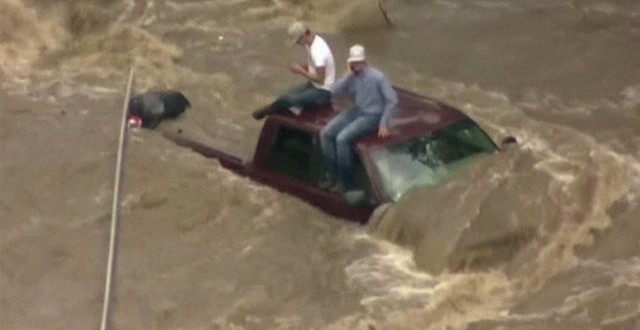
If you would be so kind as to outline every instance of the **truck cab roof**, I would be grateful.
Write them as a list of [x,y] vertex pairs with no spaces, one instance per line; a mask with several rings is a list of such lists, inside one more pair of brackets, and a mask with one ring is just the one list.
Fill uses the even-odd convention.
[[[471,120],[464,113],[457,109],[437,100],[399,88],[394,88],[398,95],[398,108],[390,120],[389,126],[394,134],[388,138],[378,138],[375,133],[360,140],[359,144],[370,146],[378,145],[382,146],[394,144],[401,140],[413,137],[421,136],[427,133],[436,131],[453,123],[464,120]],[[347,110],[349,106],[348,101],[341,99],[334,102],[333,107],[329,106],[303,111],[298,115],[290,113],[274,115],[270,117],[279,117],[284,121],[291,123],[317,135],[327,123],[341,111]]]

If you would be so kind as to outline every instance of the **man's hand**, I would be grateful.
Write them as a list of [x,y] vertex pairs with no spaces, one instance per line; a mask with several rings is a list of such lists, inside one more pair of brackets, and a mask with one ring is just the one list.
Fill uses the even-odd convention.
[[391,136],[391,133],[387,126],[383,125],[382,124],[379,128],[378,133],[378,137],[385,138]]
[[294,73],[302,75],[306,77],[307,75],[307,71],[304,66],[303,66],[299,63],[291,63],[290,66],[290,70]]

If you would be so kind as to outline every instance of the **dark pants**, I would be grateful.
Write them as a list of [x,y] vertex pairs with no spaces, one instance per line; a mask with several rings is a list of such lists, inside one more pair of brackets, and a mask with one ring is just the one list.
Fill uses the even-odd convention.
[[306,83],[289,91],[270,105],[270,113],[283,112],[288,110],[293,107],[297,107],[304,110],[310,108],[328,105],[331,103],[331,95],[329,91],[323,89],[317,88],[310,83]]

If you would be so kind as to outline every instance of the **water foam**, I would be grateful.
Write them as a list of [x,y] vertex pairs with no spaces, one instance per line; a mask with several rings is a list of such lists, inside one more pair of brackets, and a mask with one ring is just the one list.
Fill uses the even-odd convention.
[[334,323],[325,329],[346,329],[350,326],[368,324],[370,328],[412,329],[416,328],[433,329],[465,329],[466,325],[476,320],[497,317],[503,313],[503,303],[511,294],[511,284],[504,275],[496,272],[461,274],[444,274],[437,276],[430,275],[417,268],[411,251],[378,239],[367,234],[355,234],[354,240],[374,245],[377,251],[354,261],[345,268],[349,285],[355,290],[363,292],[363,297],[360,301],[361,305],[366,308],[367,313],[362,315],[354,315]]
[[[400,201],[386,214],[381,226],[373,229],[379,234],[416,252],[413,257],[418,265],[438,262],[433,254],[421,253],[422,245],[434,246],[425,242],[441,236],[448,242],[460,240],[465,234],[447,232],[444,226],[455,227],[460,218],[468,223],[460,227],[462,231],[480,230],[494,214],[486,211],[502,205],[502,224],[485,229],[496,233],[515,220],[538,215],[532,236],[524,237],[524,245],[512,247],[516,253],[489,268],[504,278],[500,287],[511,293],[507,296],[477,297],[472,299],[495,299],[503,303],[487,309],[487,319],[516,319],[521,316],[528,320],[547,317],[542,315],[511,315],[499,310],[504,306],[545,286],[550,279],[581,264],[575,249],[592,244],[595,233],[612,225],[613,221],[607,212],[611,206],[634,190],[629,175],[634,163],[628,156],[614,151],[608,144],[600,142],[588,134],[563,125],[538,121],[530,117],[501,93],[486,92],[477,86],[439,81],[436,91],[440,98],[444,98],[457,105],[495,136],[505,134],[516,135],[520,142],[520,151],[502,158],[502,165],[497,161],[485,168],[474,169],[475,178],[462,177],[432,192],[425,191]],[[441,213],[438,201],[447,197],[459,202],[455,212],[446,208],[449,220],[441,225],[417,226],[416,223],[440,222],[439,217],[448,217]],[[461,329],[474,320],[469,319],[464,322],[435,320],[452,327]],[[434,310],[447,307],[432,301],[436,291],[423,292]],[[457,274],[473,281],[489,273]],[[543,109],[546,101],[539,103],[539,99],[531,98],[530,102]],[[522,195],[511,203],[500,196]],[[581,109],[592,107],[577,104]],[[448,250],[448,246],[441,246],[440,250]],[[462,185],[467,187],[463,190],[456,189]],[[448,315],[457,314],[454,308]],[[499,176],[491,175],[497,172],[504,174]],[[528,189],[516,189],[519,185]],[[425,317],[424,310],[419,318]],[[437,277],[437,281],[447,282]],[[478,306],[479,314],[483,308]]]
[[345,268],[349,285],[367,292],[361,303],[372,311],[379,309],[390,308],[395,309],[400,305],[407,304],[424,303],[424,299],[432,293],[435,282],[432,276],[418,270],[415,265],[411,252],[396,245],[375,239],[367,234],[361,234],[354,237],[356,241],[362,241],[375,244],[379,251],[353,262]]
[[34,65],[44,53],[53,51],[61,48],[71,35],[59,24],[59,20],[55,17],[43,17],[35,8],[27,6],[21,0],[0,0],[0,45],[0,75],[2,82],[0,86],[6,90],[25,90],[30,82],[29,75]]

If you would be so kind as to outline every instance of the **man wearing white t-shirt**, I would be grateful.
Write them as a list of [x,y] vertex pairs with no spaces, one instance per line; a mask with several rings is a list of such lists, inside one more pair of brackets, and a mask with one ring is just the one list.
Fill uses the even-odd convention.
[[298,74],[306,78],[308,82],[291,90],[268,106],[253,112],[253,117],[259,120],[270,114],[287,111],[292,108],[299,108],[303,111],[307,109],[331,104],[331,86],[335,79],[335,66],[332,52],[325,40],[311,30],[301,22],[295,22],[289,27],[288,32],[295,44],[305,47],[307,52],[307,64],[293,63],[290,65],[290,69],[293,73]]

